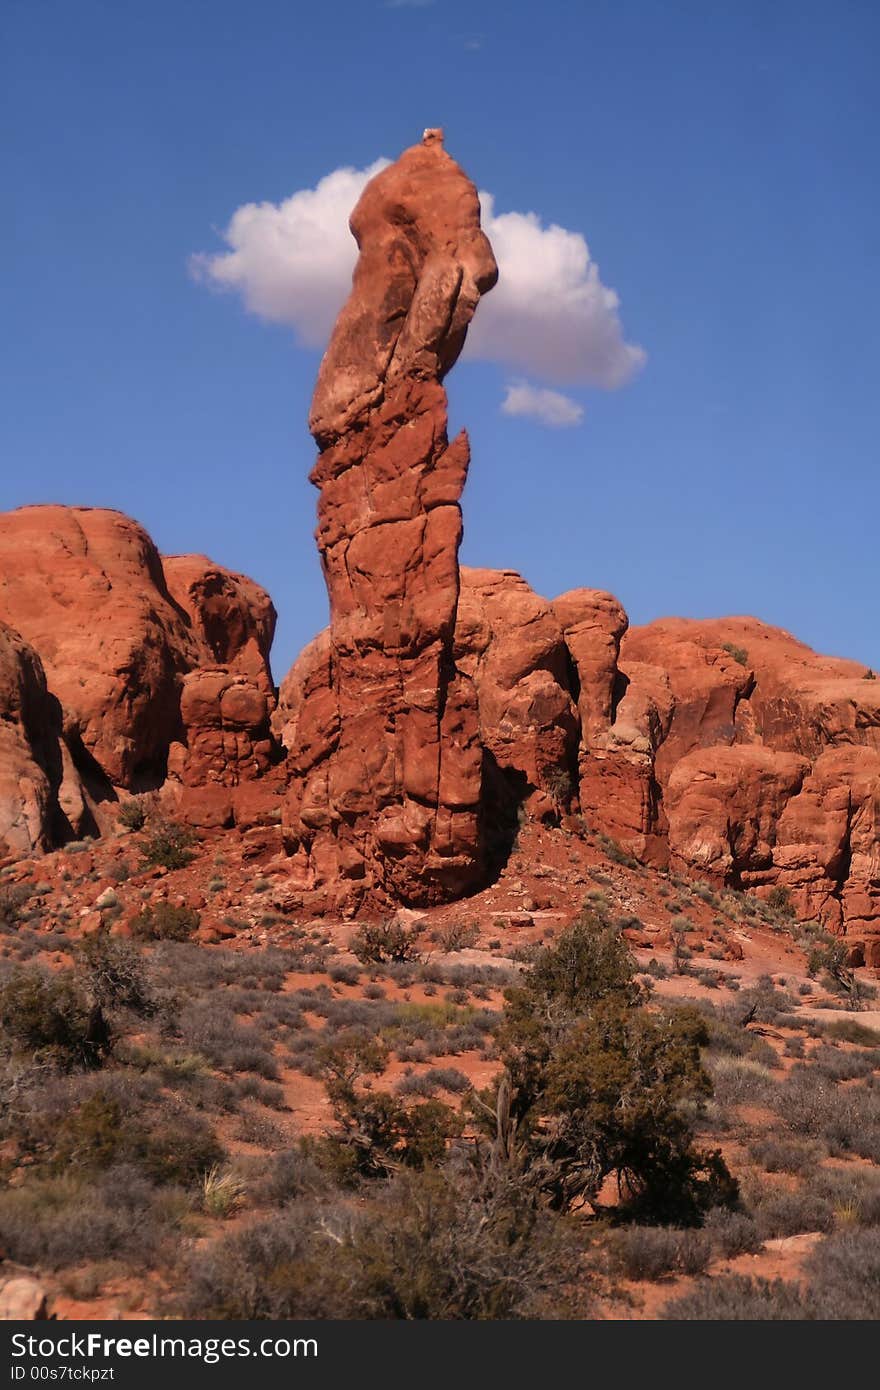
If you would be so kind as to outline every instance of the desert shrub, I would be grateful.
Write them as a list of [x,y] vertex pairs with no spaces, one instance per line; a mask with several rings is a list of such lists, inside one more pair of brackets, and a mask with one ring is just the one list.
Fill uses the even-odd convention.
[[808,1280],[808,1298],[815,1310],[814,1316],[823,1320],[877,1320],[880,1316],[880,1227],[867,1230],[855,1230],[836,1233],[816,1246],[805,1263]]
[[0,1191],[0,1243],[8,1257],[21,1263],[57,1269],[91,1260],[115,1258],[131,1262],[153,1261],[166,1238],[172,1235],[188,1206],[181,1194],[157,1192],[138,1172],[121,1166],[82,1183],[72,1176],[38,1180]]
[[869,1226],[880,1226],[880,1172],[875,1169],[814,1168],[808,1176],[809,1187],[815,1194],[829,1203],[832,1209],[836,1227]]
[[771,1187],[758,1186],[748,1191],[746,1198],[759,1233],[763,1240],[790,1236],[808,1232],[829,1231],[834,1227],[834,1213],[831,1204],[820,1195],[803,1188],[792,1191]]
[[795,1133],[820,1138],[834,1156],[850,1152],[874,1162],[880,1162],[880,1095],[863,1082],[841,1087],[830,1081],[808,1065],[797,1063],[777,1092],[774,1106]]
[[716,1208],[707,1213],[704,1225],[704,1233],[711,1243],[713,1250],[724,1258],[732,1258],[745,1253],[755,1253],[761,1248],[763,1241],[757,1224],[752,1217],[743,1212],[722,1208]]
[[748,653],[746,649],[733,643],[724,643],[721,648],[730,655],[734,661],[744,667],[748,664]]
[[559,1286],[576,1273],[576,1252],[566,1230],[508,1188],[493,1192],[434,1173],[404,1173],[382,1190],[359,1212],[302,1202],[289,1206],[284,1215],[227,1236],[195,1254],[181,1283],[184,1313],[192,1317],[277,1319],[281,1318],[460,1319],[474,1320],[559,1315],[565,1305]]
[[880,1033],[855,1019],[840,1019],[825,1023],[822,1027],[822,1031],[825,1036],[859,1046],[874,1047],[880,1046]]
[[312,969],[313,955],[271,947],[258,951],[241,952],[219,947],[206,951],[193,942],[163,941],[152,954],[151,963],[162,983],[190,993],[200,994],[224,985],[237,985],[247,988],[255,988],[274,993],[280,991],[289,972],[299,968]]
[[810,1060],[812,1066],[831,1081],[845,1081],[872,1076],[880,1072],[880,1049],[850,1051],[844,1051],[837,1047],[821,1045],[812,1052]]
[[776,1083],[769,1069],[751,1057],[735,1057],[722,1055],[710,1061],[710,1070],[714,1085],[715,1100],[722,1106],[745,1104],[767,1104],[775,1093]]
[[461,1120],[450,1107],[433,1099],[407,1107],[396,1095],[361,1084],[369,1077],[381,1074],[387,1064],[388,1051],[379,1040],[353,1035],[321,1049],[318,1058],[338,1132],[326,1136],[323,1145],[324,1157],[337,1166],[341,1174],[366,1178],[385,1177],[399,1165],[420,1169],[443,1161],[449,1141],[461,1132]]
[[131,1166],[156,1185],[191,1186],[222,1159],[223,1152],[212,1129],[205,1119],[181,1106],[159,1100],[136,1113],[126,1107],[124,1100],[100,1089],[67,1114],[59,1125],[54,1141],[51,1167],[57,1172],[85,1171],[91,1172],[120,1164]]
[[793,917],[795,913],[788,889],[780,885],[776,885],[771,889],[766,901],[769,909],[781,916]]
[[300,1143],[295,1147],[273,1155],[268,1161],[261,1157],[251,1173],[245,1168],[251,1198],[256,1206],[282,1206],[298,1198],[329,1194],[332,1189],[327,1171],[315,1159],[308,1144]]
[[42,1055],[63,1068],[100,1066],[110,1049],[110,1032],[100,1006],[90,998],[72,970],[49,973],[35,966],[15,967],[0,985],[0,1026],[14,1047]]
[[278,1080],[278,1066],[274,1057],[271,1036],[267,1036],[254,1024],[245,1024],[231,1017],[225,999],[221,996],[196,1000],[184,1006],[176,1017],[178,1034],[188,1047],[196,1050],[217,1068],[229,1072],[252,1072],[269,1080]]
[[148,982],[146,966],[140,951],[128,941],[111,937],[105,932],[99,932],[87,938],[79,947],[77,959],[78,970],[95,1002],[104,1009],[123,1008],[142,1015],[154,1013],[155,1005]]
[[144,804],[135,798],[131,798],[121,803],[117,816],[118,823],[126,829],[133,832],[141,831],[146,823],[147,816]]
[[166,902],[160,902],[154,905],[148,905],[132,919],[129,925],[133,938],[149,941],[188,941],[200,925],[200,914],[190,907],[173,905]]
[[651,958],[645,967],[645,973],[655,979],[662,980],[668,978],[670,973],[669,968],[662,962],[655,958]]
[[330,979],[335,983],[339,983],[349,985],[356,985],[360,977],[360,969],[356,965],[339,963],[331,966],[327,972]]
[[362,964],[380,964],[389,962],[404,963],[418,959],[417,942],[418,928],[407,928],[395,918],[382,923],[363,924],[354,935],[349,947]]
[[488,1186],[459,1175],[428,1172],[400,1174],[351,1228],[333,1283],[337,1315],[385,1319],[488,1320],[569,1316],[587,1310],[582,1278],[580,1308],[565,1294],[579,1272],[579,1253],[564,1221],[539,1210],[517,1188],[504,1184]]
[[619,865],[631,868],[638,868],[638,860],[612,837],[596,832],[596,842],[608,859]]
[[31,890],[28,886],[20,884],[0,887],[0,931],[10,931],[16,929],[23,918],[23,909],[31,894]]
[[270,1118],[256,1111],[246,1109],[241,1114],[235,1137],[243,1142],[260,1146],[265,1149],[281,1149],[287,1141],[280,1127]]
[[479,939],[479,928],[476,924],[460,922],[453,922],[437,931],[433,937],[442,951],[453,953],[475,946]]
[[160,820],[152,824],[140,845],[143,863],[148,866],[161,866],[171,871],[185,867],[194,857],[192,847],[196,842],[196,836],[190,828],[172,820]]
[[335,1233],[316,1233],[316,1216],[309,1205],[289,1206],[282,1218],[256,1222],[242,1231],[231,1233],[194,1253],[178,1282],[181,1312],[187,1317],[221,1319],[269,1319],[329,1316],[324,1304],[322,1266],[315,1257],[322,1254],[326,1262],[335,1258]]
[[401,1095],[418,1095],[428,1097],[433,1096],[439,1089],[454,1093],[462,1093],[471,1089],[471,1082],[460,1070],[451,1068],[432,1068],[421,1074],[412,1074],[401,1079],[396,1088],[397,1093]]
[[717,1153],[702,1153],[693,1145],[693,1121],[712,1088],[700,1061],[700,1048],[707,1036],[703,1018],[688,1008],[653,1015],[641,1007],[632,957],[618,933],[602,918],[586,912],[551,946],[540,951],[520,986],[508,989],[498,1036],[504,1070],[495,1086],[470,1102],[493,1140],[493,1161],[519,1173],[557,1210],[595,1199],[606,1176],[614,1174],[629,1211],[643,1218],[693,1224],[708,1206],[733,1199],[736,1187]]
[[712,1254],[711,1242],[702,1231],[657,1227],[633,1226],[616,1232],[611,1243],[611,1253],[614,1261],[628,1279],[653,1281],[671,1273],[698,1274],[706,1269]]
[[781,1172],[798,1175],[803,1174],[812,1169],[822,1160],[822,1150],[818,1145],[765,1133],[749,1145],[749,1152],[754,1161],[766,1171],[772,1173]]
[[779,1280],[772,1281],[740,1275],[723,1275],[700,1281],[693,1291],[666,1303],[660,1315],[663,1320],[741,1320],[745,1321],[772,1320],[789,1321],[811,1319],[813,1313],[796,1285]]

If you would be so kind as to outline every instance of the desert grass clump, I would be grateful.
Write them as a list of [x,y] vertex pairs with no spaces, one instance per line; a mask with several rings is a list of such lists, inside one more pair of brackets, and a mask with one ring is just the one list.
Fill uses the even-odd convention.
[[227,1219],[242,1206],[246,1195],[246,1186],[240,1177],[229,1169],[224,1170],[215,1164],[205,1172],[202,1182],[201,1196],[203,1209],[208,1215],[222,1219]]

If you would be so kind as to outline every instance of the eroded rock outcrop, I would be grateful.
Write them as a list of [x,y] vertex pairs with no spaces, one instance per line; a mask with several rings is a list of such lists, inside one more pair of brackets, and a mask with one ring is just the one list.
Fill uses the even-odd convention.
[[62,778],[60,747],[60,716],[53,706],[39,658],[15,630],[0,622],[0,858],[10,855],[25,855],[51,846],[58,809],[57,796]]
[[0,516],[0,618],[13,626],[40,655],[50,689],[61,704],[67,744],[112,785],[134,790],[157,785],[163,779],[168,746],[180,733],[178,681],[184,672],[200,664],[201,649],[183,613],[169,598],[158,552],[143,528],[122,513],[89,508],[44,506],[23,508]]
[[[636,854],[709,879],[759,891],[784,887],[800,917],[816,919],[851,940],[854,958],[880,965],[880,686],[859,664],[819,655],[786,633],[747,617],[710,621],[664,620],[628,631],[621,639],[611,718],[582,729],[580,804],[590,823],[623,841]],[[579,676],[589,678],[589,667],[571,648]]]
[[478,300],[497,280],[495,260],[480,226],[477,190],[443,148],[441,132],[432,131],[368,184],[350,220],[360,250],[350,297],[339,318],[319,373],[309,424],[321,452],[311,476],[319,491],[317,539],[330,600],[331,620],[325,667],[329,696],[300,703],[289,760],[292,776],[284,826],[295,871],[305,888],[337,890],[340,899],[373,893],[416,904],[458,895],[477,885],[483,870],[481,817],[482,754],[476,693],[471,679],[455,665],[453,641],[459,592],[460,497],[470,458],[466,433],[449,442],[443,377],[457,359]]
[[[15,837],[18,847],[45,848],[66,835],[94,832],[118,793],[177,786],[180,809],[199,821],[212,798],[186,795],[189,788],[224,787],[221,808],[215,795],[208,816],[224,824],[236,818],[230,790],[261,776],[272,763],[276,747],[268,724],[275,700],[268,657],[276,615],[267,594],[252,581],[196,556],[175,557],[164,563],[143,527],[117,511],[42,505],[0,515],[0,618],[22,635],[30,692],[21,737],[12,719],[2,736],[38,749],[34,762],[46,781],[33,774]],[[0,762],[8,807],[21,756],[9,750]]]

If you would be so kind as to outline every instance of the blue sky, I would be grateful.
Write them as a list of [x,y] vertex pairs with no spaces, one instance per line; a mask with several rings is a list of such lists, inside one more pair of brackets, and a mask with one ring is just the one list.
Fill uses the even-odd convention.
[[523,374],[502,360],[463,360],[448,379],[452,426],[468,425],[474,458],[464,499],[466,563],[517,568],[547,596],[581,584],[612,589],[637,623],[666,614],[752,613],[790,629],[812,645],[880,668],[877,567],[880,196],[876,176],[880,98],[876,76],[880,10],[874,3],[641,0],[399,4],[346,0],[315,7],[276,0],[151,0],[150,4],[5,0],[0,25],[3,316],[0,508],[47,500],[118,507],[142,521],[164,552],[201,551],[264,582],[282,614],[274,661],[278,677],[327,616],[313,534],[316,495],[306,480],[314,452],[305,422],[320,351],[300,345],[292,328],[247,312],[239,293],[218,293],[192,276],[190,256],[227,250],[222,233],[240,204],[283,201],[344,165],[359,169],[416,141],[425,125],[443,124],[450,149],[501,212],[528,212],[585,237],[603,284],[618,292],[624,339],[645,349],[645,366],[617,390],[526,372],[536,389],[561,390],[584,410],[581,423],[558,429],[499,409],[507,388]]

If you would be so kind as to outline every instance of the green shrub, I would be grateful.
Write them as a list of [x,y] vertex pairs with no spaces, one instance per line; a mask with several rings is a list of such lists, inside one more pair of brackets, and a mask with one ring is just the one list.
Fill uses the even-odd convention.
[[118,823],[128,830],[135,832],[142,830],[147,820],[146,810],[142,802],[133,797],[121,803],[117,816]]
[[724,643],[721,648],[730,655],[734,661],[744,667],[748,665],[748,650],[732,643]]
[[110,1035],[100,1005],[91,1000],[71,970],[48,973],[37,967],[16,967],[0,986],[0,1027],[18,1048],[46,1056],[63,1068],[99,1066],[109,1051]]
[[198,928],[201,920],[198,912],[186,906],[177,906],[164,902],[148,905],[130,921],[129,926],[133,937],[147,941],[173,941],[180,942],[189,940]]
[[353,936],[350,947],[354,955],[364,964],[378,964],[390,962],[404,963],[418,959],[417,942],[419,933],[417,928],[408,929],[395,919],[383,923],[363,924]]
[[140,844],[143,861],[146,866],[160,866],[170,870],[183,868],[193,860],[192,846],[196,843],[196,837],[192,829],[172,820],[161,820],[154,823]]
[[52,1166],[56,1172],[94,1171],[122,1163],[135,1168],[154,1184],[192,1186],[200,1182],[208,1171],[223,1159],[223,1151],[211,1127],[206,1120],[182,1107],[159,1101],[135,1115],[115,1096],[100,1089],[69,1113],[60,1124],[55,1139]]
[[700,1048],[708,1038],[704,1019],[692,1008],[653,1015],[641,1007],[632,957],[617,932],[602,918],[585,912],[553,945],[540,951],[520,986],[506,990],[504,1015],[497,1034],[505,1069],[495,1086],[470,1102],[492,1140],[493,1163],[519,1173],[557,1210],[595,1199],[606,1177],[614,1174],[628,1210],[646,1219],[696,1224],[708,1206],[734,1201],[737,1189],[718,1153],[702,1153],[694,1146],[692,1125],[712,1087],[700,1061]]

